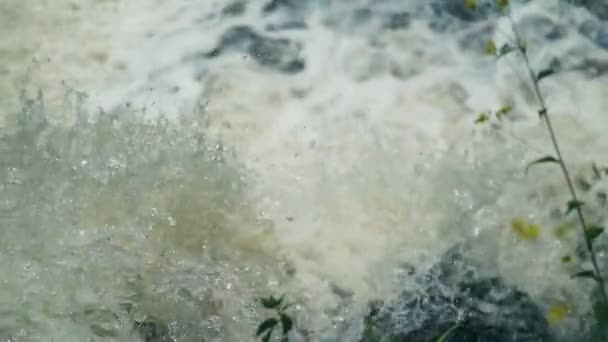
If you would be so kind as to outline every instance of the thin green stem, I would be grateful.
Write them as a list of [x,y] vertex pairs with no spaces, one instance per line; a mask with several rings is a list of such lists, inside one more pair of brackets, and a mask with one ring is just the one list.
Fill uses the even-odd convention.
[[[565,179],[573,202],[578,202],[578,197],[569,171],[563,157],[549,114],[544,97],[541,92],[538,79],[531,65],[526,48],[522,44],[521,37],[510,13],[507,14],[510,21],[516,41],[519,52],[522,54],[528,74],[533,84],[535,94],[540,107],[538,112],[547,127],[556,156]],[[591,239],[587,233],[587,225],[580,205],[575,208],[581,227],[586,246],[589,251],[592,264],[604,305],[608,307],[608,296],[604,284],[604,279],[601,274]]]

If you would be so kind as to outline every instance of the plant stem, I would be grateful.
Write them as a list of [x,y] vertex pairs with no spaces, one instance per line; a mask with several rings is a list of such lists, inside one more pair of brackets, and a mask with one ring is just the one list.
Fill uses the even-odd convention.
[[[568,169],[561,152],[553,126],[550,119],[549,113],[547,109],[545,100],[540,89],[539,80],[532,68],[526,48],[522,46],[520,35],[510,13],[508,15],[516,41],[519,52],[522,54],[528,74],[533,84],[535,94],[540,106],[538,113],[543,120],[548,130],[555,153],[569,190],[571,198],[574,202],[578,202],[578,198]],[[585,241],[587,249],[589,250],[592,264],[601,295],[604,306],[608,307],[608,296],[604,284],[604,279],[601,274],[591,240],[587,233],[587,225],[580,204],[575,208]]]

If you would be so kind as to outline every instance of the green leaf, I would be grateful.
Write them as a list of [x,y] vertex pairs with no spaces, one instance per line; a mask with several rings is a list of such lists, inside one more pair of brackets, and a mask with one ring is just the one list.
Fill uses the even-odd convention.
[[281,317],[281,322],[283,329],[283,334],[286,335],[293,327],[293,321],[289,316],[285,314],[281,314],[280,319]]
[[272,335],[272,330],[269,331],[263,336],[262,341],[264,342],[268,342],[270,341],[271,333]]
[[559,164],[560,162],[557,158],[550,156],[546,156],[535,160],[527,165],[525,169],[525,173],[527,174],[530,167],[536,164],[547,163],[555,163]]
[[496,47],[496,46],[492,40],[488,40],[486,43],[485,48],[485,53],[489,55],[496,55],[497,48]]
[[581,201],[577,200],[572,200],[567,202],[567,208],[566,215],[567,215],[574,210],[575,210],[579,208],[585,204]]
[[585,234],[590,241],[592,242],[603,233],[604,229],[603,227],[599,226],[589,226],[585,232]]
[[502,107],[495,113],[495,114],[498,119],[502,121],[502,117],[506,115],[512,111],[512,106],[510,105],[506,105]]
[[282,302],[284,298],[284,295],[279,298],[275,298],[272,296],[271,296],[267,298],[262,298],[261,301],[262,305],[266,308],[270,309],[274,309],[278,307]]
[[477,0],[464,0],[464,4],[467,9],[471,10],[475,10],[477,7]]
[[259,325],[255,336],[259,336],[268,330],[272,331],[273,328],[278,324],[278,320],[275,318],[269,318],[263,322]]
[[571,275],[571,278],[589,278],[593,279],[597,281],[598,280],[594,272],[590,270],[584,270],[586,271],[581,271]]
[[515,218],[511,220],[511,227],[518,237],[523,240],[536,240],[540,233],[540,226],[533,224],[531,224],[520,218]]
[[549,69],[542,70],[538,73],[537,78],[538,81],[555,73],[555,71],[551,68],[547,68]]
[[486,112],[480,113],[473,123],[477,124],[481,124],[487,122],[489,119],[489,117],[487,113]]
[[499,109],[497,113],[501,115],[507,114],[508,113],[512,111],[512,106],[510,105],[506,105]]
[[572,261],[572,257],[570,255],[566,255],[561,258],[562,263],[568,263]]
[[508,0],[496,0],[496,2],[499,8],[502,9],[503,9],[508,6],[509,2]]

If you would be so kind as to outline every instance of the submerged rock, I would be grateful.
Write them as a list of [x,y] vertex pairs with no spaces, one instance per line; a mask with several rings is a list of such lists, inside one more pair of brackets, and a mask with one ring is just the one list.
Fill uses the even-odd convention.
[[223,8],[222,13],[223,15],[230,16],[238,16],[243,14],[246,10],[247,3],[238,1],[229,4]]
[[274,38],[263,35],[257,32],[249,26],[233,26],[226,31],[222,36],[216,48],[215,48],[205,56],[211,58],[217,57],[229,50],[244,53],[251,57],[259,64],[263,66],[272,68],[285,73],[297,73],[302,71],[305,67],[305,63],[299,56],[301,48],[300,44],[296,43],[284,38]]
[[381,341],[420,342],[436,340],[449,330],[452,330],[444,342],[538,342],[553,341],[548,325],[541,310],[526,293],[505,284],[500,277],[489,277],[479,276],[479,271],[473,263],[464,257],[460,248],[456,247],[445,253],[439,262],[430,269],[420,280],[417,290],[404,292],[395,300],[389,303],[372,303],[364,322],[365,326],[361,342],[374,342]]
[[608,20],[608,2],[605,0],[569,0],[576,5],[584,7],[592,14],[600,19],[604,20]]
[[608,24],[592,21],[587,21],[579,27],[579,33],[596,44],[599,48],[608,49]]
[[167,325],[161,322],[157,321],[153,319],[148,319],[140,322],[135,320],[134,324],[134,329],[143,340],[145,342],[157,342],[170,341],[169,331]]
[[308,1],[304,0],[270,0],[262,7],[262,12],[266,14],[275,12],[279,11],[300,12],[304,11],[308,6]]
[[475,9],[470,9],[465,5],[465,1],[461,0],[435,0],[429,2],[434,13],[439,16],[446,15],[457,18],[464,21],[477,21],[486,19],[494,12],[496,12],[497,8],[495,4],[495,1],[483,0],[478,1],[478,7]]

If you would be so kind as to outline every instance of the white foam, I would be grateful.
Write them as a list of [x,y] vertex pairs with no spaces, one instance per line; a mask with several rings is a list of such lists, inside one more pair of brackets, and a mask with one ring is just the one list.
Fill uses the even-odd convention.
[[[505,225],[512,216],[529,216],[548,225],[554,223],[543,216],[545,204],[527,200],[537,184],[561,184],[558,173],[546,173],[556,178],[528,180],[515,173],[538,152],[549,151],[546,136],[535,115],[535,104],[521,94],[521,67],[509,58],[495,64],[486,57],[458,47],[459,33],[437,34],[415,18],[409,30],[391,32],[362,27],[359,34],[345,34],[322,25],[325,9],[315,9],[307,21],[308,29],[271,34],[302,41],[306,69],[298,75],[285,75],[263,67],[237,53],[212,60],[195,56],[213,49],[220,35],[231,25],[244,24],[260,30],[265,26],[257,14],[262,2],[250,2],[245,16],[223,20],[218,16],[226,1],[176,1],[82,2],[77,20],[66,14],[67,3],[47,7],[38,16],[59,24],[22,33],[43,43],[34,55],[52,58],[50,63],[32,72],[34,84],[40,84],[48,100],[47,115],[71,123],[70,112],[62,109],[60,79],[88,94],[89,112],[98,109],[132,116],[143,109],[150,119],[162,114],[176,121],[193,113],[208,118],[208,131],[225,146],[235,150],[239,162],[246,166],[249,185],[243,199],[248,209],[225,208],[232,229],[212,240],[224,251],[244,243],[254,231],[273,241],[272,258],[285,256],[297,271],[295,278],[280,285],[304,298],[309,315],[302,318],[317,329],[327,329],[326,312],[338,305],[327,284],[333,283],[355,291],[352,318],[370,298],[386,296],[396,290],[390,278],[396,264],[431,257],[460,239],[477,239],[491,250],[505,276],[537,297],[577,293],[579,284],[568,280],[558,258],[570,247],[554,241],[543,231],[541,241],[531,245],[516,240]],[[63,316],[71,306],[102,306],[129,292],[123,280],[112,280],[112,262],[122,271],[140,268],[161,273],[161,281],[186,281],[185,271],[210,260],[192,253],[188,240],[200,242],[204,235],[190,227],[175,233],[176,241],[166,242],[162,231],[154,242],[146,242],[136,219],[153,204],[179,212],[189,224],[207,204],[194,191],[215,191],[197,183],[197,174],[182,176],[190,191],[166,186],[159,190],[149,189],[150,183],[119,179],[144,198],[134,213],[120,208],[130,203],[128,191],[109,187],[100,197],[118,205],[95,209],[74,245],[86,246],[107,233],[131,254],[112,256],[110,247],[101,248],[102,261],[57,259],[74,267],[91,267],[106,277],[89,277],[68,287],[69,280],[44,278],[43,282],[56,281],[56,293],[42,293],[32,275],[7,280],[13,294],[26,286],[34,297],[22,301],[45,303],[59,318],[37,317],[36,322],[62,329],[40,328],[48,336],[69,342],[91,333]],[[606,122],[600,114],[608,108],[602,92],[607,77],[587,81],[580,73],[570,73],[542,86],[554,107],[556,127],[573,164],[586,158],[575,151],[584,148],[588,157],[602,158]],[[492,139],[491,128],[478,128],[472,123],[478,112],[499,107],[512,102],[517,120],[500,131],[507,139]],[[550,59],[551,52],[586,47],[589,55],[606,56],[570,28],[568,39],[533,51],[533,64],[540,65]],[[232,338],[243,338],[252,322],[239,308],[240,300],[215,309]],[[267,277],[234,276],[244,300],[250,300],[254,293],[275,289],[276,276],[270,270]],[[208,284],[195,284],[187,288],[202,299],[206,290],[214,293],[209,296],[229,301],[228,280],[222,279],[221,289]],[[52,266],[45,259],[57,252],[52,244],[48,251],[25,246],[20,258],[36,252],[38,272]],[[175,310],[179,318],[190,317],[190,311],[162,301],[150,305],[150,311]],[[555,10],[535,3],[519,8],[516,16]],[[117,210],[119,232],[103,230],[112,210]],[[44,234],[48,239],[69,240],[74,236],[67,230]],[[26,14],[37,11],[26,2],[10,3]],[[158,255],[166,249],[177,249],[175,258],[167,261]],[[21,43],[2,38],[2,46],[15,49]],[[100,50],[107,56],[97,65],[91,55]],[[9,65],[22,70],[27,63],[12,58]],[[23,307],[21,314],[33,315],[37,308]],[[527,140],[525,145],[513,139],[509,133]],[[242,259],[260,261],[245,251]],[[188,202],[195,204],[173,207],[172,202]],[[19,18],[19,26],[34,19]],[[171,229],[171,223],[162,223],[160,229]],[[333,20],[340,20],[340,12],[332,13]],[[116,286],[115,292],[102,286]]]

